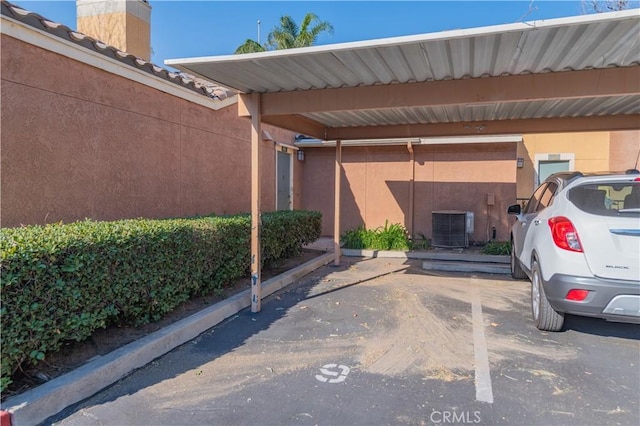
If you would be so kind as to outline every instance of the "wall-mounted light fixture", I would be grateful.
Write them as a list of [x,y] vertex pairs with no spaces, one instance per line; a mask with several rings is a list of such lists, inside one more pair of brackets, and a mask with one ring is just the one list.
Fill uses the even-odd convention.
[[517,160],[517,168],[523,168],[524,166],[524,158],[518,157]]
[[297,152],[297,157],[298,161],[304,161],[304,151],[300,149]]

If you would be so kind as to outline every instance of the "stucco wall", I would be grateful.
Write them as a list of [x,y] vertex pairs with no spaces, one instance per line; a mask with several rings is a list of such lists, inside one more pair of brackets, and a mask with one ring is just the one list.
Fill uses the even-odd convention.
[[[492,238],[492,227],[496,227],[496,239],[507,240],[510,221],[506,214],[506,206],[515,203],[516,189],[515,143],[451,145],[414,146],[414,164],[410,160],[410,154],[405,146],[377,147],[342,147],[343,177],[341,193],[341,232],[362,225],[373,228],[384,225],[386,219],[391,223],[400,223],[410,228],[410,199],[412,167],[415,167],[413,226],[413,235],[421,233],[428,237],[432,237],[432,212],[440,210],[474,211],[475,220],[473,238],[477,241],[486,241]],[[302,181],[302,208],[323,212],[323,234],[332,235],[334,219],[334,171],[335,151],[331,148],[307,148]],[[495,202],[493,206],[487,206],[487,196],[494,193]]]
[[574,161],[573,170],[585,172],[623,171],[634,166],[640,147],[640,131],[618,131],[614,132],[588,132],[523,135],[523,143],[518,145],[518,157],[524,158],[524,167],[517,170],[518,187],[518,197],[522,199],[528,199],[537,185],[536,155],[547,155],[569,154],[573,155]]
[[[250,211],[250,121],[237,116],[237,105],[216,111],[17,40],[2,34],[1,137],[1,222],[2,227],[79,220],[87,217],[99,220],[140,217],[159,218],[213,213],[222,214]],[[274,162],[274,143],[262,141],[262,210],[273,210],[275,205]],[[292,133],[268,126],[267,130],[279,141],[292,141]]]
[[150,60],[150,35],[151,5],[143,1],[81,0],[77,2],[77,25],[78,31],[100,40],[125,52],[133,54],[146,60]]
[[523,142],[518,148],[518,156],[525,159],[524,167],[518,170],[518,197],[528,199],[537,185],[537,174],[536,155],[549,155],[572,154],[574,159],[573,169],[583,171],[602,171],[608,169],[609,146],[609,132],[584,132],[578,133],[536,134],[523,136]]
[[640,161],[638,160],[640,153],[640,130],[636,131],[623,131],[611,132],[610,137],[609,169],[615,171],[622,171],[633,168],[640,168]]

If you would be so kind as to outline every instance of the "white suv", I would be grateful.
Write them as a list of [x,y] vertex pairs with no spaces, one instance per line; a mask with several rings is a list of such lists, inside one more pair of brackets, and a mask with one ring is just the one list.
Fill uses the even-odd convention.
[[511,271],[514,278],[531,280],[531,301],[534,324],[540,330],[559,331],[563,326],[565,313],[602,318],[620,322],[640,322],[640,174],[636,169],[620,174],[606,174],[558,173],[550,176],[535,191],[523,210],[518,204],[508,207],[508,213],[517,217],[511,231]]

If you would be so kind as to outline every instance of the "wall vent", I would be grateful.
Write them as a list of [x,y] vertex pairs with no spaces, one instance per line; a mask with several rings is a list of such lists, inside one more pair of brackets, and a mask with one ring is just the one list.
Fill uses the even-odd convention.
[[435,247],[444,247],[448,248],[463,247],[468,247],[467,230],[466,231],[467,219],[467,215],[465,211],[456,211],[449,210],[445,211],[432,211],[432,245]]

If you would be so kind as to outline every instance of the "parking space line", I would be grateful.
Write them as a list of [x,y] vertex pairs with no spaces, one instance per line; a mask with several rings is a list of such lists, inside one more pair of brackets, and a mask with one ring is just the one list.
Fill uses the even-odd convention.
[[475,376],[476,400],[482,402],[493,403],[493,396],[487,345],[484,330],[484,326],[480,293],[478,287],[478,283],[472,281],[473,289],[471,293],[472,299],[472,314],[473,332],[474,354]]

